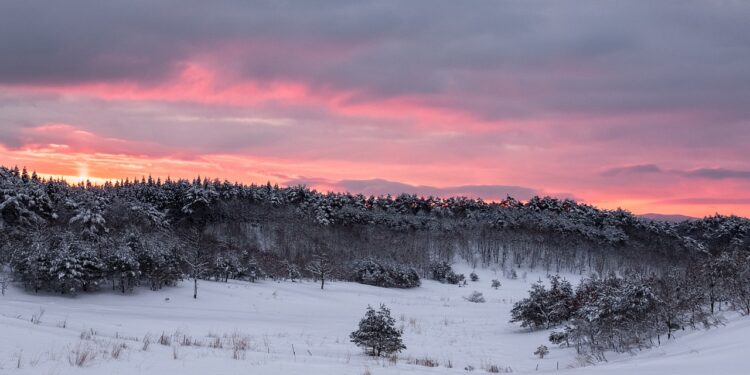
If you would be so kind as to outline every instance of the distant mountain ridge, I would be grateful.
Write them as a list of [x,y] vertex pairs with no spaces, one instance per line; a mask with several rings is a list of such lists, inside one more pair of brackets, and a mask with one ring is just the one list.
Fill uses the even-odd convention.
[[699,220],[699,218],[684,215],[674,214],[667,214],[649,213],[645,213],[647,214],[637,215],[643,218],[652,220],[657,221],[661,221],[675,223],[694,220]]

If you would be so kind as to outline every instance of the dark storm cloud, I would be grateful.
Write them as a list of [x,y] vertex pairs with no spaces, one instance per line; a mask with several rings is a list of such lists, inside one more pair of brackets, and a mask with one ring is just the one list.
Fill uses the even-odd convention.
[[750,115],[745,99],[750,96],[750,72],[745,65],[750,59],[750,3],[738,1],[696,2],[686,1],[580,1],[575,6],[553,1],[483,1],[468,3],[451,1],[377,2],[326,1],[306,2],[268,1],[82,1],[56,2],[28,1],[5,1],[0,6],[0,82],[8,84],[64,84],[125,80],[150,85],[172,77],[181,62],[198,58],[221,61],[224,78],[262,81],[293,80],[314,88],[344,90],[353,93],[350,101],[425,94],[434,103],[461,109],[486,119],[515,118],[545,114],[611,114],[684,111],[704,112],[737,120]]

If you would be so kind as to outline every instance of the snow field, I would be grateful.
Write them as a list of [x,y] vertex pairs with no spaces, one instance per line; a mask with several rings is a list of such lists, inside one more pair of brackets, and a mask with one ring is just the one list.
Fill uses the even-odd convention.
[[[580,373],[591,374],[672,373],[671,368],[681,368],[681,374],[706,373],[690,371],[724,369],[723,374],[732,374],[744,358],[741,338],[750,333],[750,321],[745,318],[732,318],[726,328],[681,333],[681,337],[662,346],[633,355],[610,355],[608,363],[581,368],[582,361],[572,349],[559,349],[547,341],[548,331],[528,332],[508,322],[512,303],[525,296],[531,283],[544,276],[543,272],[529,272],[524,280],[522,270],[516,280],[505,279],[500,272],[478,269],[480,280],[461,288],[424,279],[420,288],[406,290],[381,288],[345,282],[327,283],[324,291],[314,282],[200,282],[198,300],[192,300],[192,284],[184,281],[180,286],[155,292],[138,288],[133,295],[120,295],[108,290],[71,297],[55,295],[34,295],[13,285],[0,302],[0,373],[33,374],[332,374],[467,373],[467,368],[478,374],[495,371]],[[407,349],[394,359],[368,357],[349,341],[349,333],[355,330],[368,305],[376,306],[385,303],[404,331],[403,339]],[[484,294],[487,303],[473,303],[463,299],[475,290]],[[550,347],[550,354],[542,360],[532,354],[541,343]],[[495,277],[504,284],[497,290],[491,288],[491,281]],[[468,274],[472,269],[458,267],[457,272]],[[579,278],[568,275],[575,284]]]

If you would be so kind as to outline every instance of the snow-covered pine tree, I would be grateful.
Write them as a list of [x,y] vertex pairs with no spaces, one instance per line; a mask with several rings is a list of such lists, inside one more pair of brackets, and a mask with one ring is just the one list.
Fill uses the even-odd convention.
[[118,282],[121,294],[132,290],[137,283],[141,273],[139,264],[136,256],[129,246],[123,246],[118,248],[110,255],[105,260],[106,266],[108,271],[108,275],[112,282],[113,290]]
[[401,336],[403,332],[395,327],[395,319],[391,317],[390,310],[382,303],[378,312],[369,305],[365,316],[359,323],[358,329],[350,334],[351,341],[358,346],[363,348],[369,355],[376,356],[386,355],[402,351],[406,348],[402,341]]
[[511,311],[511,322],[520,322],[522,327],[529,327],[533,329],[542,328],[549,328],[549,307],[547,303],[547,292],[543,283],[540,281],[533,284],[529,292],[529,297],[521,300],[515,303]]

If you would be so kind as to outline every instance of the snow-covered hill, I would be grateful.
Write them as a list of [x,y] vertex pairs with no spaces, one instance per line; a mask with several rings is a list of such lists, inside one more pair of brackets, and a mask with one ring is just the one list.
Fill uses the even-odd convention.
[[[480,280],[462,288],[426,280],[420,288],[406,290],[386,289],[344,282],[331,283],[322,291],[316,283],[266,282],[201,282],[198,300],[192,300],[191,284],[155,292],[139,289],[132,295],[123,296],[107,291],[72,298],[54,295],[37,296],[12,286],[0,301],[0,372],[27,374],[343,374],[463,373],[472,368],[475,373],[485,373],[493,366],[516,373],[533,372],[557,372],[575,374],[743,374],[746,350],[742,343],[750,333],[750,318],[730,317],[727,326],[706,331],[682,332],[677,338],[656,348],[629,355],[611,355],[608,362],[580,368],[584,361],[576,357],[574,350],[556,348],[547,342],[548,332],[527,332],[508,322],[511,303],[526,295],[529,284],[544,275],[530,272],[525,279],[508,280],[490,270],[477,270]],[[386,303],[404,330],[406,349],[396,361],[368,358],[347,337],[356,327],[368,304],[374,306]],[[463,298],[474,290],[484,293],[487,303],[470,303]],[[550,347],[550,355],[540,360],[532,354],[541,343]],[[492,278],[500,279],[503,285],[497,291],[489,286]],[[438,366],[428,367],[422,364],[431,361]]]

